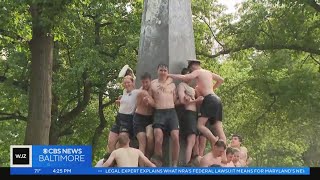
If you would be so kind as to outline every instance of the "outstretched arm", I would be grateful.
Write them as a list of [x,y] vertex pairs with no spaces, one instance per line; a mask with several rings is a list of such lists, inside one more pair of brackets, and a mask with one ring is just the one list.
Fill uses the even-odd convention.
[[114,150],[110,155],[106,162],[103,164],[103,167],[111,167],[112,166],[115,159],[115,155]]
[[212,79],[216,81],[216,82],[213,87],[213,91],[214,90],[220,86],[224,81],[224,79],[220,76],[214,73],[212,73]]
[[199,73],[199,71],[195,70],[197,71],[194,71],[191,73],[183,75],[179,74],[168,74],[168,76],[174,79],[182,80],[183,81],[192,80],[198,77]]
[[146,165],[149,167],[156,167],[156,165],[151,162],[140,150],[138,150],[139,154],[139,159],[141,159],[144,163]]

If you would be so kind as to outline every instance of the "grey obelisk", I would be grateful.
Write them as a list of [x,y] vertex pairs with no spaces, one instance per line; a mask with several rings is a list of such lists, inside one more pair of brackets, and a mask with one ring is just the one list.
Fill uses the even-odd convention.
[[[137,79],[137,87],[140,87],[140,76],[145,72],[151,73],[153,79],[157,78],[157,67],[159,63],[166,63],[169,67],[169,73],[180,73],[182,69],[187,66],[187,59],[192,59],[196,58],[195,50],[194,35],[192,21],[191,0],[144,0],[144,9],[142,19],[140,39],[138,64],[136,69]],[[171,158],[171,151],[167,141],[166,141],[163,152],[167,162],[172,162],[168,160]],[[181,141],[180,154],[180,164],[184,156],[185,147],[183,141]]]

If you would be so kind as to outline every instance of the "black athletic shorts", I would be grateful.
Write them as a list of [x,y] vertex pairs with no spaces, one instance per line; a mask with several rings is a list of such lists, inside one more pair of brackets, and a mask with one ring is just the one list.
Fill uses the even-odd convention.
[[160,128],[164,131],[169,133],[173,130],[179,130],[179,121],[175,108],[171,108],[173,109],[156,109],[154,112],[154,119],[153,128]]
[[207,117],[209,120],[212,125],[215,121],[222,121],[223,115],[223,108],[221,100],[217,95],[213,94],[208,94],[210,95],[205,96],[200,107],[201,118],[202,117]]
[[153,116],[151,115],[143,115],[136,113],[135,112],[133,119],[133,123],[134,133],[135,137],[139,132],[146,132],[146,127],[151,124],[152,124],[153,120]]

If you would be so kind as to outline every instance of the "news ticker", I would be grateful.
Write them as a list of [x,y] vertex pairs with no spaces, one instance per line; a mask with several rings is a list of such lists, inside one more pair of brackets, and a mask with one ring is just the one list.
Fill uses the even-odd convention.
[[13,175],[69,175],[145,175],[310,175],[310,167],[265,167],[225,168],[218,168],[214,167],[210,168],[186,167],[164,167],[150,168],[146,167],[132,168],[122,168],[118,167],[114,168],[102,168],[92,167],[92,150],[91,146],[79,145],[32,145],[10,145],[10,174]]
[[10,168],[10,174],[13,175],[310,175],[310,168],[303,168],[299,167],[291,168],[293,167],[287,168],[256,168],[258,167],[252,168],[247,167],[243,168],[221,168],[211,167],[207,168],[183,167],[168,167],[146,168],[98,168],[92,167],[94,168]]

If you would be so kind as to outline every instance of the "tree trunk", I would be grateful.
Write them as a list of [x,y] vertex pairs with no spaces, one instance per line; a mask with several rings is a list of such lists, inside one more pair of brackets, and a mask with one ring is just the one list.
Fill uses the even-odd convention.
[[28,119],[25,137],[25,144],[49,144],[49,134],[51,122],[51,105],[52,101],[51,97],[52,73],[53,49],[53,39],[45,26],[41,25],[41,20],[39,12],[39,7],[35,5],[31,5],[30,9],[32,17],[32,39],[29,45],[30,47],[32,60],[31,61],[31,76],[30,80],[29,101],[29,110]]

